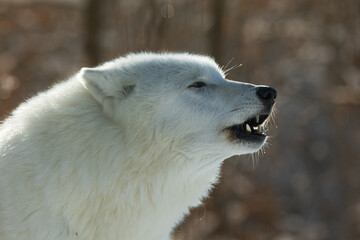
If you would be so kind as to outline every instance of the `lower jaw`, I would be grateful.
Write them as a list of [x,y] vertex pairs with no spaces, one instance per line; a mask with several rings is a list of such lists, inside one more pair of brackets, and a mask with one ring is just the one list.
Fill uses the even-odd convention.
[[265,142],[266,138],[266,134],[262,132],[252,131],[250,132],[243,128],[241,128],[235,125],[224,129],[222,132],[226,133],[228,140],[231,142],[238,144],[252,145],[254,148],[261,147]]
[[262,133],[255,133],[257,134],[251,133],[244,133],[246,134],[241,134],[241,136],[237,136],[237,142],[245,143],[249,143],[251,144],[253,143],[258,144],[262,144],[264,143],[266,139],[266,135]]

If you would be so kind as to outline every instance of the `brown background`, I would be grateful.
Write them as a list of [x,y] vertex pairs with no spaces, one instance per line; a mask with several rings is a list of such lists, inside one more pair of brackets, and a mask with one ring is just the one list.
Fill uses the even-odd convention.
[[261,155],[235,157],[224,162],[221,180],[205,204],[192,212],[182,225],[177,228],[174,235],[176,240],[188,239],[301,240],[339,239],[360,240],[360,22],[360,0],[195,0],[169,1],[147,0],[0,0],[0,119],[4,119],[18,104],[39,91],[46,89],[54,83],[70,76],[84,66],[92,66],[132,51],[185,51],[212,55],[220,65],[225,65],[232,59],[230,65],[243,64],[228,75],[231,79],[259,84],[270,85],[278,89],[276,124],[270,126],[270,144]]

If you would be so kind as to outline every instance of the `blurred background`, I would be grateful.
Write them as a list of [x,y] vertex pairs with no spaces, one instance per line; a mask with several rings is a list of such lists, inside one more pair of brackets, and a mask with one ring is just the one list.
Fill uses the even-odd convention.
[[21,102],[58,81],[68,78],[84,66],[92,66],[130,52],[145,51],[182,51],[212,55],[221,66],[243,65],[231,71],[227,78],[258,84],[270,85],[278,89],[276,124],[271,124],[269,146],[259,155],[235,157],[224,162],[221,180],[203,206],[192,210],[191,215],[175,230],[174,240],[231,240],[235,239],[252,240],[318,240],[322,239],[347,240],[360,240],[360,0],[146,0],[0,0],[0,120],[4,119]]

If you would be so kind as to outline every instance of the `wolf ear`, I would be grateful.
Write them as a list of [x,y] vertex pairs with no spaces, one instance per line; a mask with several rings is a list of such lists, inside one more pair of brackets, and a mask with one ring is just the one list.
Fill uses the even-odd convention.
[[121,99],[125,97],[130,94],[133,90],[135,86],[134,84],[127,84],[118,77],[109,75],[110,73],[106,72],[106,70],[102,70],[89,68],[82,68],[80,72],[80,77],[81,75],[80,81],[83,85],[99,103],[103,104],[105,100],[110,98],[115,99],[113,98]]

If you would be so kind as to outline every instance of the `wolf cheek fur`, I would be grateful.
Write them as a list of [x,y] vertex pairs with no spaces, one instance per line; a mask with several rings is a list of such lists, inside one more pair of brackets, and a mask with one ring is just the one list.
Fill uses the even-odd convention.
[[185,54],[163,54],[141,53],[119,58],[94,68],[83,68],[78,74],[21,104],[0,127],[0,239],[5,240],[83,240],[169,239],[173,228],[181,221],[190,207],[198,206],[216,182],[222,161],[230,156],[251,153],[259,150],[267,139],[263,130],[274,103],[265,103],[264,98],[275,100],[276,92],[266,87],[226,80],[222,71],[212,59],[204,56]]

